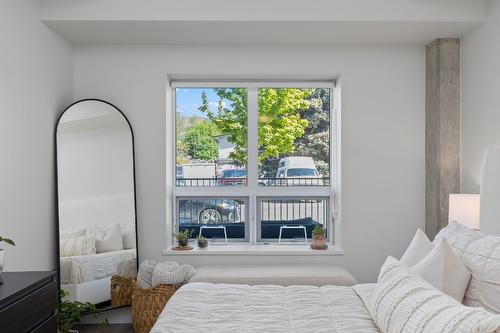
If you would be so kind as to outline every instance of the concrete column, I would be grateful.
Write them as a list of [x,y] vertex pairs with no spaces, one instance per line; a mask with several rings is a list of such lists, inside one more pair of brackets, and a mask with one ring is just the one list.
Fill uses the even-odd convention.
[[432,239],[441,228],[448,224],[448,197],[450,193],[460,193],[460,40],[455,38],[447,38],[436,40],[427,46],[426,63],[426,203],[426,214],[425,229],[427,235]]

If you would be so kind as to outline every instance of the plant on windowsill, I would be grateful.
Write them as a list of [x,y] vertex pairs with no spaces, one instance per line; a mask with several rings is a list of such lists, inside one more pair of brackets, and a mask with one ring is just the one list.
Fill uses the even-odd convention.
[[328,248],[328,246],[326,243],[326,229],[321,225],[317,225],[313,228],[312,233],[312,239],[311,248],[314,249],[319,250],[323,250]]
[[208,247],[208,241],[205,237],[201,236],[198,236],[197,239],[198,247],[203,249]]
[[[0,276],[2,272],[4,265],[4,250],[0,248]],[[4,242],[12,246],[15,246],[15,242],[14,241],[10,239],[4,238],[0,236],[0,243]],[[1,285],[1,280],[0,283]]]
[[[78,330],[71,329],[75,326],[74,325],[80,322],[82,315],[92,315],[97,318],[102,312],[92,303],[86,302],[71,301],[67,299],[69,297],[69,293],[61,289],[61,302],[58,311],[58,333],[78,333]],[[108,323],[107,319],[105,318],[102,323],[103,325],[107,325]]]
[[174,236],[176,239],[179,247],[183,248],[188,247],[188,242],[193,232],[193,230],[184,230],[174,234]]

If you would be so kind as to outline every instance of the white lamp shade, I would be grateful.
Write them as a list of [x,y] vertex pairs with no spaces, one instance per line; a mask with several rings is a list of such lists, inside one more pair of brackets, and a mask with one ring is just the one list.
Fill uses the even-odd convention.
[[449,215],[448,222],[457,222],[470,228],[471,229],[479,230],[480,226],[480,194],[449,194]]
[[489,148],[486,152],[484,156],[481,175],[480,194],[481,192],[481,231],[487,234],[496,235],[500,236],[500,148]]

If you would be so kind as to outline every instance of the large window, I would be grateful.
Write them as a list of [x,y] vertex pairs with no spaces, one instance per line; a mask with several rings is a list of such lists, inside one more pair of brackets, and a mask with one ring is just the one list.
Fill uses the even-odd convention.
[[335,173],[333,159],[335,155],[332,134],[335,125],[332,120],[333,84],[321,82],[311,83],[255,83],[203,84],[195,82],[185,83],[173,83],[176,116],[175,127],[175,202],[174,231],[190,230],[193,237],[200,235],[222,242],[250,242],[303,243],[311,237],[311,230],[317,225],[325,226],[329,239],[333,240],[332,198]]

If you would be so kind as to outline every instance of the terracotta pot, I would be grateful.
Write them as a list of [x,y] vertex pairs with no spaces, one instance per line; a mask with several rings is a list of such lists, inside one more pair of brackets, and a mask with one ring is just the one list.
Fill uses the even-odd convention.
[[198,247],[201,248],[207,248],[208,246],[208,240],[206,239],[198,239]]
[[188,246],[188,238],[178,238],[177,240],[179,248],[180,247],[184,247]]
[[312,235],[312,240],[311,247],[314,249],[326,249],[327,247],[326,240],[326,236],[324,235]]

